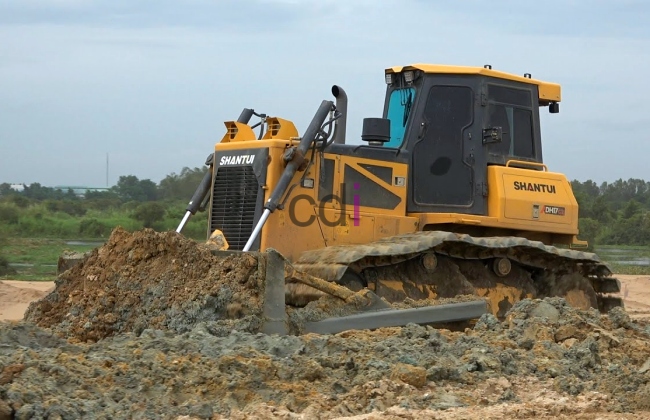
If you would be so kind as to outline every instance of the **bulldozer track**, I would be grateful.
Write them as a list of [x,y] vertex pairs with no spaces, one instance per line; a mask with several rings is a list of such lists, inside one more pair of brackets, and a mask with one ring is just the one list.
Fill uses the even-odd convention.
[[[406,298],[424,299],[472,293],[491,298],[495,314],[504,311],[503,299],[507,301],[507,306],[525,297],[563,296],[575,306],[596,307],[606,312],[613,306],[622,306],[621,300],[604,294],[620,292],[620,282],[611,276],[611,270],[593,253],[556,247],[519,237],[475,237],[465,234],[437,231],[423,231],[384,238],[368,244],[335,246],[304,252],[294,264],[296,269],[329,281],[341,282],[351,275],[356,276],[368,287],[380,292],[388,301]],[[501,266],[492,270],[485,269],[492,262]]]

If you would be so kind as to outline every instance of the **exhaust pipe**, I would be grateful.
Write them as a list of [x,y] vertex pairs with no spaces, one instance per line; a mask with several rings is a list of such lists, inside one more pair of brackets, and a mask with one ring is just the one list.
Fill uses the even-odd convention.
[[336,144],[345,144],[346,131],[348,98],[346,93],[342,87],[335,85],[333,85],[331,89],[333,95],[336,99],[336,108],[342,115],[336,120],[335,125],[335,129],[332,142]]

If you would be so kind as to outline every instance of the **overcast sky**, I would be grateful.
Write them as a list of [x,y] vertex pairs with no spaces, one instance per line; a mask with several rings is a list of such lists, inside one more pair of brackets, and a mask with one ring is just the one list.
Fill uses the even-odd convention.
[[244,107],[293,120],[302,134],[322,99],[331,99],[330,86],[339,83],[349,95],[348,142],[358,143],[362,118],[381,115],[385,90],[383,69],[418,62],[481,66],[488,63],[497,69],[560,83],[564,91],[560,114],[542,113],[543,153],[549,169],[565,173],[570,179],[605,181],[633,178],[650,179],[650,1],[547,0],[540,2],[505,1],[365,0],[186,0],[0,0],[0,182],[106,186],[106,153],[109,157],[109,185],[114,185],[120,175],[133,175],[156,182],[184,167],[200,167],[224,132],[223,120],[235,120]]

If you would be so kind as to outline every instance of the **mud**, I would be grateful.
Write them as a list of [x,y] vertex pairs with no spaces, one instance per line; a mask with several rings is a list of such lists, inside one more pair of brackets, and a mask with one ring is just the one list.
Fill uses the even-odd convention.
[[[131,234],[117,230],[106,245],[60,276],[55,291],[30,307],[24,322],[0,324],[0,418],[104,419],[125,418],[217,419],[276,418],[294,419],[532,418],[650,418],[650,323],[632,318],[618,307],[606,315],[572,308],[561,298],[519,301],[511,307],[502,323],[492,315],[484,315],[473,327],[458,331],[415,325],[366,331],[350,331],[334,335],[277,336],[259,333],[261,299],[258,260],[248,255],[215,260],[209,250],[172,233],[138,232]],[[335,313],[345,314],[351,309],[332,299],[311,303],[307,308],[288,311],[291,323]]]
[[189,331],[198,323],[204,321],[223,321],[224,326],[254,331],[259,329],[258,321],[262,306],[261,290],[264,270],[259,267],[260,262],[253,254],[233,255],[225,258],[214,256],[208,247],[187,239],[173,232],[160,233],[147,229],[133,233],[117,228],[105,245],[96,249],[80,263],[59,275],[54,292],[29,307],[24,319],[39,326],[52,328],[55,333],[82,341],[97,340],[122,332],[139,333],[148,328],[169,330],[180,333]]
[[[224,330],[216,321],[201,322],[185,333],[147,329],[139,333],[124,333],[93,343],[71,343],[47,330],[25,323],[0,326],[0,396],[19,418],[150,418],[188,416],[195,418],[247,418],[251,416],[294,418],[331,418],[393,412],[398,419],[397,409],[438,413],[459,410],[459,414],[476,407],[520,405],[508,418],[534,418],[538,414],[570,416],[587,412],[638,413],[650,409],[650,325],[632,320],[619,308],[606,317],[594,311],[578,311],[568,306],[564,300],[558,298],[541,301],[524,300],[514,305],[503,323],[486,314],[473,328],[459,333],[414,325],[370,331],[351,331],[332,336],[307,335],[283,337]],[[528,404],[542,395],[547,399],[535,410]]]

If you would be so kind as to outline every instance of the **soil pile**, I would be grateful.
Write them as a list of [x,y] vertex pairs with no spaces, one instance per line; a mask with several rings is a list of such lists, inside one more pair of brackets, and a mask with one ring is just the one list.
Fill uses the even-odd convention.
[[56,282],[56,289],[45,298],[32,304],[25,315],[25,319],[39,326],[50,328],[64,337],[95,341],[120,332],[141,332],[146,328],[171,330],[180,333],[190,331],[198,322],[222,320],[226,326],[256,331],[262,304],[259,294],[263,280],[256,256],[246,254],[223,257],[215,257],[207,247],[173,232],[160,233],[147,229],[131,233],[117,227],[104,246],[96,249],[80,263],[60,275]]
[[340,418],[357,415],[359,419],[386,418],[549,418],[594,418],[596,413],[635,413],[633,418],[642,418],[641,412],[650,410],[650,325],[631,319],[619,308],[607,315],[570,308],[562,298],[523,301],[514,305],[503,322],[485,314],[472,329],[456,332],[415,325],[371,331],[351,331],[333,335],[274,336],[237,331],[225,331],[217,321],[198,322],[191,331],[181,333],[151,329],[109,337],[96,343],[71,343],[30,324],[0,325],[0,399],[17,418],[174,418],[211,419],[232,418]]

